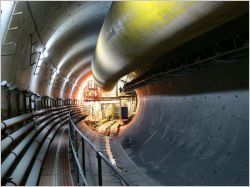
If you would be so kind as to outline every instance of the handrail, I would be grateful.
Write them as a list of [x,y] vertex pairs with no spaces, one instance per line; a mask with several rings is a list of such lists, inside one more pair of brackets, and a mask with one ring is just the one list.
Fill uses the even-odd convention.
[[72,152],[76,163],[77,163],[78,170],[80,171],[79,173],[83,181],[85,186],[89,186],[88,185],[86,178],[84,174],[84,172],[82,168],[78,159],[77,158],[77,154],[73,145],[72,140],[70,135],[69,137],[69,141]]
[[[73,111],[70,111],[69,114],[69,124],[70,126],[69,131],[70,133],[69,138],[71,149],[72,149],[74,158],[78,168],[79,168],[78,171],[81,175],[82,172],[84,175],[80,177],[87,179],[86,178],[85,170],[84,151],[84,142],[86,141],[90,146],[96,153],[98,164],[98,172],[99,186],[102,186],[102,177],[101,160],[103,160],[123,182],[125,185],[130,186],[131,184],[121,173],[103,154],[100,150],[98,150],[92,142],[78,129],[71,118],[71,112]],[[79,134],[81,138],[82,142],[82,148],[83,154],[82,152],[83,164],[83,170],[82,167],[81,168],[79,160],[77,157],[78,149],[77,142],[77,134]],[[76,148],[75,149],[73,143],[72,139],[73,139],[75,143]],[[78,180],[78,175],[77,178]]]

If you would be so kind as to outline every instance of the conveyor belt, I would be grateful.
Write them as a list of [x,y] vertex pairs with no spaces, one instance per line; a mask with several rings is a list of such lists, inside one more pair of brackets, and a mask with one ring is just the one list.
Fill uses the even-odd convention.
[[67,126],[63,126],[63,127],[59,129],[57,133],[48,150],[47,155],[43,164],[43,166],[39,183],[39,185],[46,186],[72,186],[73,184],[71,175],[70,170],[69,158],[68,147],[68,128]]

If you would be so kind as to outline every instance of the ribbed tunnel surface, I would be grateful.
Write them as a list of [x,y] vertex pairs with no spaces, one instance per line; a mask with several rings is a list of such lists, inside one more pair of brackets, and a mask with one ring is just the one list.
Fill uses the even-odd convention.
[[245,186],[249,184],[249,2],[189,1],[152,1],[92,2],[82,1],[57,2],[1,1],[1,161],[1,185],[44,185],[48,186],[109,185],[113,186],[130,185],[148,186],[165,185],[204,185]]

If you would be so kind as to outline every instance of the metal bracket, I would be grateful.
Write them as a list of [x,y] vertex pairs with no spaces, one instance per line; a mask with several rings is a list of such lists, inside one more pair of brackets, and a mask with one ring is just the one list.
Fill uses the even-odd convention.
[[[37,63],[39,60],[41,53],[42,52],[36,52],[38,51],[33,52],[32,50],[34,45],[37,45],[37,41],[33,42],[32,41],[32,34],[30,34],[30,66],[31,66]],[[39,53],[38,60],[37,60],[33,62],[32,61],[32,57],[36,54]]]

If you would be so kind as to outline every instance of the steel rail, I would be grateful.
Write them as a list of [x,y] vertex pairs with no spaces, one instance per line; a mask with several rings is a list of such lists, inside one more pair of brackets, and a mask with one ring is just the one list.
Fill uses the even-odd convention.
[[[125,185],[130,186],[131,184],[121,173],[103,154],[100,150],[98,150],[92,142],[78,129],[71,118],[71,112],[69,113],[70,131],[69,129],[70,135],[69,134],[70,139],[70,143],[74,157],[77,156],[75,149],[73,145],[72,139],[71,137],[72,135],[73,139],[78,138],[75,136],[74,138],[73,127],[76,133],[77,131],[77,134],[75,133],[76,136],[78,133],[83,141],[82,142],[86,141],[95,152],[96,152],[98,164],[99,183],[99,186],[102,186],[102,178],[101,173],[102,175],[101,164],[101,160],[103,160],[118,177],[123,181]],[[80,168],[81,168],[80,163],[78,158],[74,158],[78,160],[77,163],[77,167]],[[79,169],[80,173],[83,171]],[[74,141],[77,142],[77,141],[78,140]],[[85,168],[84,169],[85,171]],[[84,171],[83,172],[84,174]]]
[[69,141],[70,145],[73,155],[74,160],[76,163],[79,171],[80,171],[79,173],[82,179],[85,186],[89,186],[88,185],[85,175],[84,177],[84,172],[82,168],[78,158],[77,155],[77,154],[72,142],[71,136],[69,136]]

